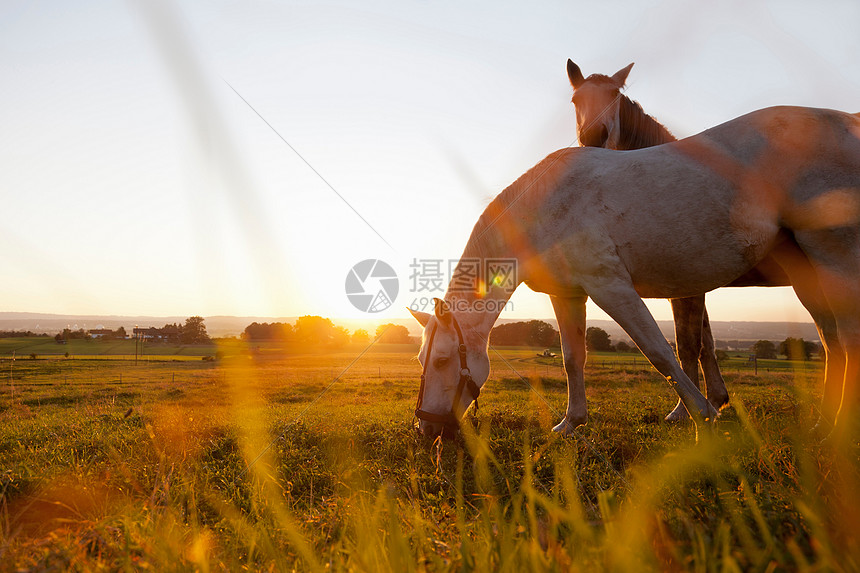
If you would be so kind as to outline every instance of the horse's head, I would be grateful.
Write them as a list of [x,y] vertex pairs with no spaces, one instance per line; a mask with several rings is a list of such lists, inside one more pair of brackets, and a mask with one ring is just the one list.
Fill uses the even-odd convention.
[[456,434],[460,420],[472,402],[477,399],[479,391],[489,374],[489,360],[486,341],[467,324],[459,321],[448,303],[436,298],[434,314],[409,310],[424,328],[422,343],[418,358],[423,368],[421,385],[415,414],[419,421],[419,429],[422,435],[452,437]]
[[602,74],[592,74],[587,78],[583,77],[579,67],[569,59],[567,63],[568,76],[574,91],[572,101],[575,106],[577,121],[577,135],[582,146],[617,148],[620,136],[620,92],[632,67],[633,62],[610,77]]

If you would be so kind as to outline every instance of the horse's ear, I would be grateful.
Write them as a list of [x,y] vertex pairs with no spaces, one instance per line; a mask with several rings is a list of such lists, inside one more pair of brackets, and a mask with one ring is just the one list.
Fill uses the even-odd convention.
[[615,73],[611,78],[616,85],[619,89],[624,86],[628,75],[632,68],[635,63],[630,63],[629,65]]
[[434,298],[433,301],[435,305],[434,311],[437,319],[440,323],[447,325],[451,324],[451,311],[449,305],[443,300],[438,298]]
[[407,307],[410,312],[415,319],[423,326],[425,328],[431,317],[429,313],[418,311],[412,309]]
[[584,80],[583,74],[577,64],[575,64],[572,60],[568,59],[567,64],[567,71],[570,82],[573,88],[576,89],[581,85]]

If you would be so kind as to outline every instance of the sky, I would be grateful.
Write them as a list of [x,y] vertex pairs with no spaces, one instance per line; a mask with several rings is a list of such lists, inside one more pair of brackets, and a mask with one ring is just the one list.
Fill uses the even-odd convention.
[[[852,0],[688,2],[684,1],[522,2],[165,2],[142,1],[0,2],[0,311],[112,315],[197,315],[365,317],[344,294],[349,268],[366,259],[386,260],[400,280],[395,304],[371,318],[405,318],[406,308],[443,293],[430,281],[421,292],[409,276],[439,260],[447,283],[447,263],[459,258],[474,223],[490,199],[551,151],[578,144],[565,64],[571,57],[586,73],[612,73],[634,61],[625,93],[681,138],[758,108],[785,103],[860,112],[860,4]],[[707,297],[711,320],[810,321],[789,288],[719,289]],[[520,286],[503,318],[541,318],[553,316],[547,297]],[[656,319],[672,318],[667,301],[648,301]],[[607,317],[589,302],[590,318]]]

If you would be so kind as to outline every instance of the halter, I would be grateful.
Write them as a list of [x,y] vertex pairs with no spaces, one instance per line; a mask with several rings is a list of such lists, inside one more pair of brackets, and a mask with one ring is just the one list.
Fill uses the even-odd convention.
[[467,364],[467,351],[462,333],[457,321],[452,314],[452,319],[458,338],[458,350],[460,365],[460,377],[450,411],[445,414],[432,413],[421,409],[424,396],[426,376],[426,372],[431,360],[432,345],[438,326],[434,326],[428,341],[426,357],[421,376],[419,393],[416,408],[414,414],[418,419],[430,422],[440,423],[444,426],[442,434],[446,437],[453,437],[459,428],[459,419],[456,414],[456,409],[461,397],[464,388],[468,388],[477,407],[477,399],[480,393],[480,387],[474,382]]

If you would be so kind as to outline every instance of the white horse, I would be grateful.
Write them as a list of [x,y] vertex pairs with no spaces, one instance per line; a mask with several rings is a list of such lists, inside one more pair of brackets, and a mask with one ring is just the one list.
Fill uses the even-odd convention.
[[685,374],[641,298],[689,298],[731,283],[767,259],[781,268],[822,332],[830,370],[839,371],[840,410],[824,420],[844,428],[848,410],[856,409],[857,380],[860,375],[860,116],[829,110],[792,107],[775,107],[753,112],[682,141],[636,151],[620,152],[597,148],[567,148],[551,154],[494,199],[477,222],[446,293],[433,314],[412,312],[425,329],[419,357],[423,370],[416,413],[422,433],[435,434],[454,427],[489,376],[488,336],[513,289],[497,286],[496,276],[473,276],[474,261],[514,260],[517,264],[517,284],[524,282],[533,290],[549,294],[559,324],[568,389],[566,416],[554,429],[566,432],[588,421],[583,376],[585,357],[585,303],[588,296],[622,326],[658,371],[667,378],[698,426],[715,419],[717,412]]

